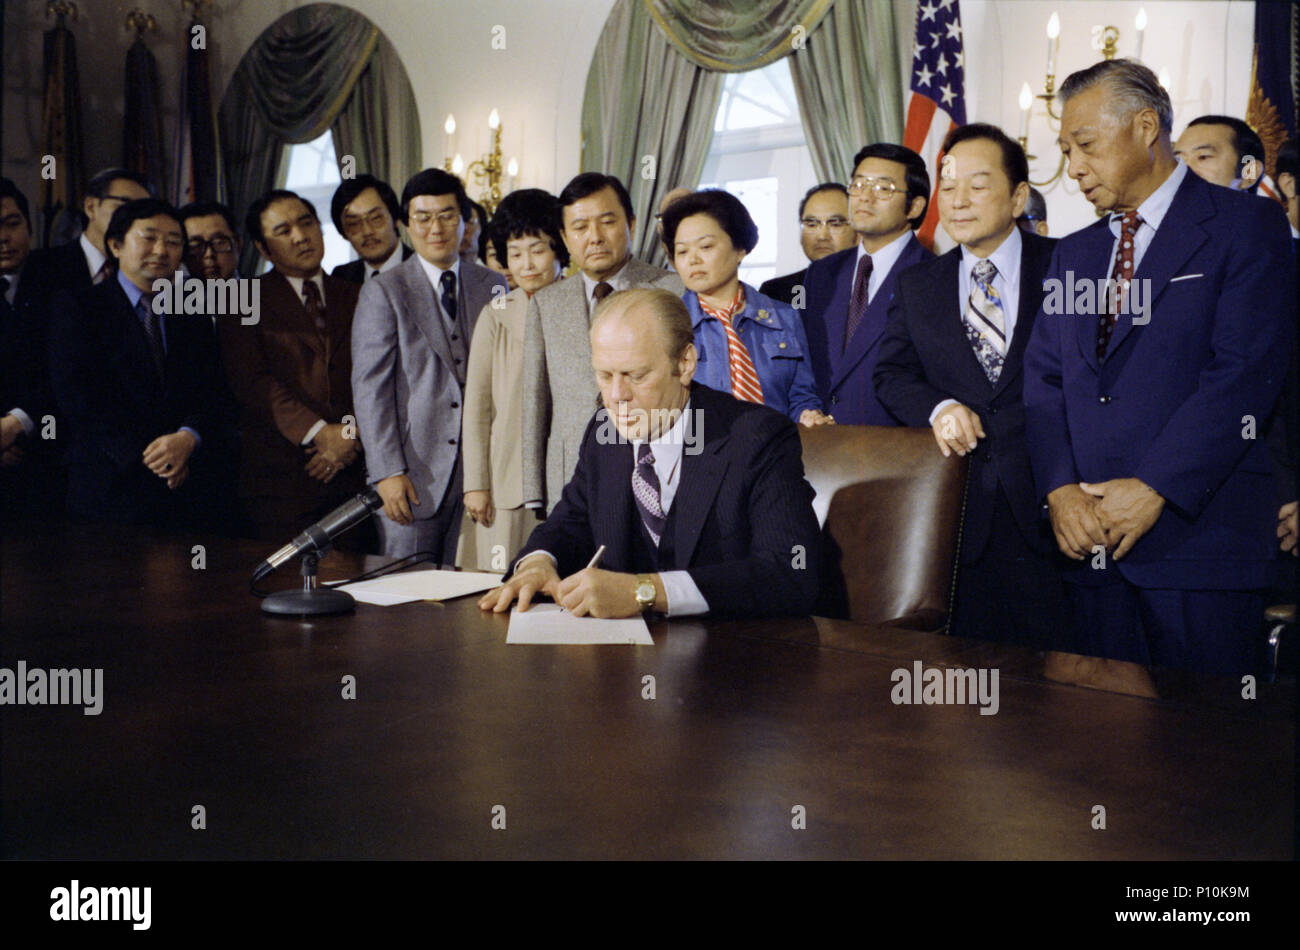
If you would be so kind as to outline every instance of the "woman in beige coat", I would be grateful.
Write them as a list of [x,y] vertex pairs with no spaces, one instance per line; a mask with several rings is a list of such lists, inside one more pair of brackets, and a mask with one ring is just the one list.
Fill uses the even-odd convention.
[[537,521],[534,511],[523,507],[521,456],[521,380],[525,321],[529,296],[556,280],[569,259],[559,232],[559,210],[555,197],[539,189],[524,189],[504,197],[490,225],[489,239],[513,276],[516,289],[486,305],[480,313],[471,342],[466,382],[462,445],[465,520],[461,527],[457,564],[463,568],[504,573],[516,552],[522,548]]

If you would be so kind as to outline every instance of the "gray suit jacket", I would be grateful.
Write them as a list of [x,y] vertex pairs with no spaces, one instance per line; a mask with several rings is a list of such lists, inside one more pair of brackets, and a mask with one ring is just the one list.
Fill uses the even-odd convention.
[[[522,437],[524,502],[542,502],[548,512],[555,507],[576,466],[579,451],[588,422],[599,407],[599,394],[591,363],[588,311],[583,278],[580,272],[538,291],[530,300],[525,326]],[[685,289],[678,275],[632,258],[621,273],[629,287],[657,287],[682,295]]]
[[496,273],[476,264],[460,263],[456,326],[447,325],[438,307],[435,292],[417,256],[413,256],[396,268],[363,284],[352,324],[352,389],[359,434],[365,453],[368,483],[404,472],[410,479],[422,504],[412,512],[419,519],[433,518],[450,490],[458,501],[460,487],[456,483],[468,347],[478,315],[494,294],[507,292],[506,280]]

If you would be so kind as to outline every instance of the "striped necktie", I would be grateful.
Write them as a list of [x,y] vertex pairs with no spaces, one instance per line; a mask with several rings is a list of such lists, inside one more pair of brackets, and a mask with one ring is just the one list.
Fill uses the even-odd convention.
[[743,290],[739,288],[730,306],[721,310],[713,309],[701,299],[699,301],[702,311],[708,316],[718,320],[722,324],[727,340],[727,350],[732,394],[740,400],[763,404],[763,390],[748,350],[736,330],[732,318],[744,308]]
[[972,270],[972,287],[965,314],[965,325],[968,339],[991,384],[996,382],[1001,372],[1007,348],[1005,311],[999,295],[992,283],[998,271],[992,262],[986,259],[978,262]]

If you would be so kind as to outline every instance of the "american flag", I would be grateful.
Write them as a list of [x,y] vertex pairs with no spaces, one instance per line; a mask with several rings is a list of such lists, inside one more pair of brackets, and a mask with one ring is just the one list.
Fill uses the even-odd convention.
[[938,217],[935,196],[937,189],[941,144],[950,130],[966,123],[964,91],[964,57],[958,0],[921,0],[917,10],[910,90],[903,144],[924,157],[930,172],[933,191],[924,222],[916,236],[926,247],[932,247]]

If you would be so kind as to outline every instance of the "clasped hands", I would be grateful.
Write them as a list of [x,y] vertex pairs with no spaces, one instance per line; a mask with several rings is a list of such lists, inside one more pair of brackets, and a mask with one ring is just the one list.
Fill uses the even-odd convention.
[[1155,524],[1163,510],[1166,499],[1140,479],[1129,477],[1094,483],[1065,484],[1048,494],[1047,499],[1052,528],[1061,552],[1075,560],[1083,560],[1099,544],[1112,553],[1116,560],[1122,559],[1139,539]]
[[324,425],[314,437],[311,445],[306,448],[309,458],[304,470],[311,477],[327,483],[356,459],[359,451],[359,440],[345,434],[346,427],[340,423]]
[[[636,616],[643,612],[635,597],[636,575],[602,570],[598,568],[585,568],[561,580],[551,558],[543,554],[535,553],[524,558],[511,578],[504,584],[487,592],[478,603],[480,609],[500,613],[507,610],[517,598],[520,612],[528,609],[535,594],[547,594],[576,617],[621,618]],[[657,605],[663,596],[660,590],[656,600]]]

